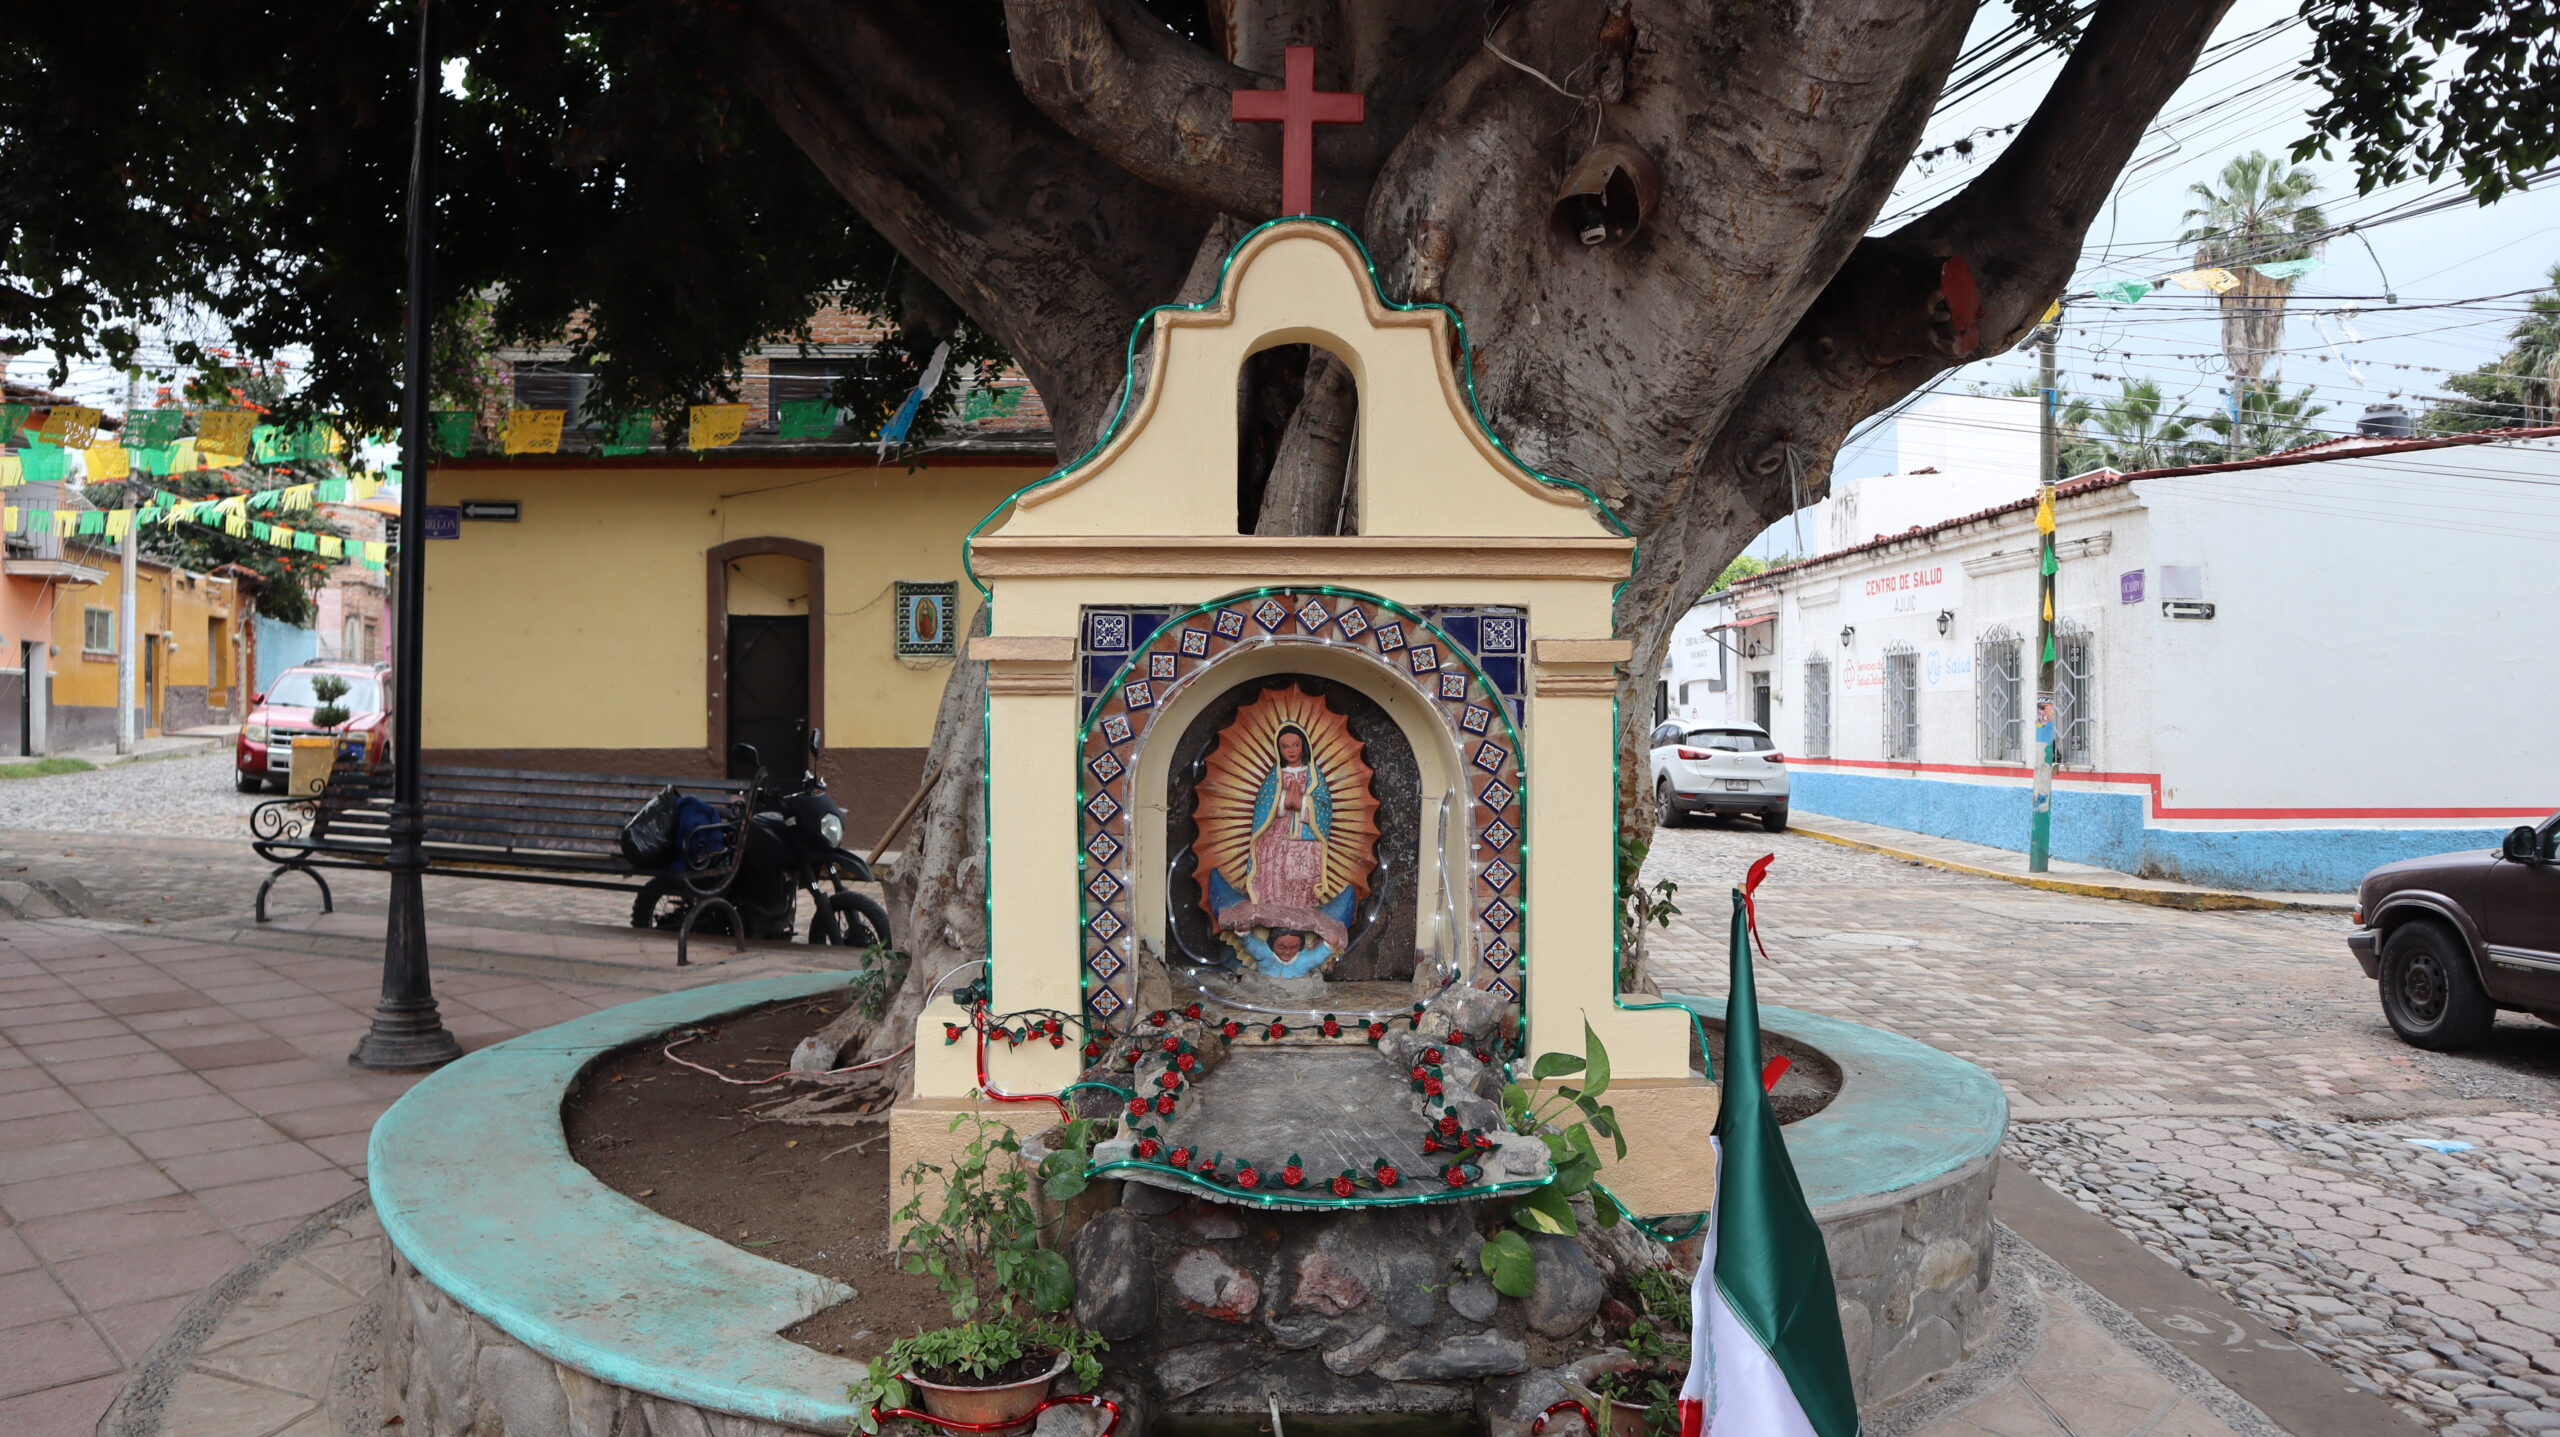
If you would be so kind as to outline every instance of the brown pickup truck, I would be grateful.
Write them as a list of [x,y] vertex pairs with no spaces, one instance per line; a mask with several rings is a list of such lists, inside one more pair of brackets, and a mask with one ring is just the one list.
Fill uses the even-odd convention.
[[2361,881],[2350,947],[2368,976],[2378,979],[2384,1014],[2401,1039],[2420,1048],[2450,1052],[2484,1042],[2500,1009],[2526,1012],[2560,1025],[2560,814],[2537,824],[2513,828],[2496,851],[2471,851],[2396,862],[2376,868]]

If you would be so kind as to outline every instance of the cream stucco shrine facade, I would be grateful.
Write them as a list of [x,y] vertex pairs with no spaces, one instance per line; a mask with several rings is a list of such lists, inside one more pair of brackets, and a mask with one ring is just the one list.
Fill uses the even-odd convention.
[[[1700,1211],[1712,1181],[1703,1157],[1715,1107],[1686,1011],[1616,991],[1614,701],[1629,645],[1612,634],[1612,594],[1631,572],[1635,546],[1586,492],[1527,470],[1476,420],[1450,311],[1384,302],[1357,241],[1327,222],[1267,224],[1237,246],[1211,302],[1155,310],[1141,335],[1148,347],[1113,431],[1089,455],[1008,500],[969,543],[969,570],[989,594],[992,628],[968,649],[988,666],[985,794],[991,903],[988,1012],[1079,1014],[1097,1036],[1126,1033],[1150,1011],[1196,999],[1254,1021],[1399,1012],[1447,983],[1485,990],[1526,1040],[1523,1055],[1584,1051],[1586,1023],[1607,1047],[1634,1152],[1609,1178],[1635,1211]],[[1195,964],[1173,916],[1201,892],[1184,809],[1202,738],[1239,693],[1293,684],[1336,696],[1373,734],[1382,819],[1375,887],[1396,901],[1365,917],[1394,924],[1390,982],[1255,987]],[[1248,356],[1284,344],[1316,344],[1347,362],[1359,386],[1354,537],[1269,539],[1236,532],[1237,375]],[[947,1113],[980,1086],[976,1044],[946,1041],[954,1005],[936,1001],[918,1019],[916,1088],[893,1122],[897,1166],[944,1148]],[[986,1080],[1003,1093],[1058,1093],[1081,1077],[1079,1044],[995,1043],[985,1052]]]

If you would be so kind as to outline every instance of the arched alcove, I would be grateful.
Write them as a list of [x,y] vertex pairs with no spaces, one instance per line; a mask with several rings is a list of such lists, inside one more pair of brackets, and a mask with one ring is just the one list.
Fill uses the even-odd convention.
[[1214,722],[1240,689],[1282,676],[1303,675],[1348,688],[1393,726],[1411,765],[1410,821],[1393,825],[1388,844],[1410,837],[1399,853],[1382,843],[1381,860],[1408,865],[1395,886],[1411,894],[1410,944],[1417,953],[1444,953],[1463,962],[1465,924],[1449,896],[1465,885],[1448,883],[1443,860],[1464,869],[1468,852],[1462,833],[1453,839],[1443,832],[1444,797],[1457,790],[1463,800],[1462,766],[1446,724],[1408,683],[1356,651],[1316,643],[1272,643],[1234,651],[1193,678],[1160,705],[1135,758],[1131,779],[1134,898],[1131,907],[1139,940],[1169,957],[1183,950],[1167,928],[1181,815],[1175,810],[1176,768],[1200,742],[1202,721]]
[[[1236,419],[1237,534],[1261,533],[1266,515],[1276,521],[1273,532],[1357,533],[1356,495],[1358,491],[1362,417],[1359,367],[1342,346],[1313,339],[1276,337],[1248,352],[1238,368]],[[1314,490],[1315,507],[1330,513],[1291,516],[1272,506],[1271,480],[1285,471],[1311,471],[1325,474],[1324,483],[1291,489],[1292,495]]]

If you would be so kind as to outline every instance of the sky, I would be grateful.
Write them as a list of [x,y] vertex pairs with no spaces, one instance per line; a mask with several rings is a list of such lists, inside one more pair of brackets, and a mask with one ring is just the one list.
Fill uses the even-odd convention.
[[[2323,183],[2319,199],[2332,225],[2386,214],[2438,198],[2458,198],[2450,208],[2333,239],[2321,255],[2327,266],[2297,282],[2277,378],[2328,406],[2313,427],[2349,433],[2368,404],[2400,401],[2415,411],[2442,388],[2443,372],[2468,370],[2503,353],[2528,291],[2544,287],[2560,254],[2560,177],[2482,208],[2450,182],[2414,181],[2360,196],[2347,163],[2315,158],[2304,163]],[[2191,246],[2178,243],[2193,184],[2214,179],[2231,158],[2255,149],[2281,158],[2309,131],[2305,115],[2321,98],[2319,87],[2292,74],[2311,48],[2294,0],[2239,0],[2197,69],[2161,114],[2085,243],[2069,293],[2120,280],[2148,280],[2191,267]],[[2111,396],[2123,377],[2148,378],[2198,412],[2219,408],[2225,385],[2213,296],[2171,286],[2131,305],[2087,298],[2065,309],[2059,361],[2063,386],[2083,396]],[[1922,151],[2025,118],[2060,70],[2060,56],[2043,54],[1935,114]],[[1979,171],[2007,140],[1996,134],[1978,139],[1972,157],[1913,164],[1875,229],[1887,232]],[[1883,417],[1852,438],[1834,467],[1841,481],[1896,469],[1894,421]],[[1975,383],[1994,393],[2033,379],[2036,359],[2031,349],[1988,358],[1948,374],[1943,391],[1962,392]],[[1984,39],[2011,22],[2009,10],[1995,3],[1976,15],[1973,39]]]

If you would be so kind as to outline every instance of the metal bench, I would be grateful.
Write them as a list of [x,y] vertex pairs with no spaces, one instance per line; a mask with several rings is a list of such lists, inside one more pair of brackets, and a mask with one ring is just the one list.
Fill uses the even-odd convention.
[[[738,871],[760,781],[428,766],[421,771],[425,872],[451,876],[637,893],[658,879],[677,879],[693,898],[677,931],[677,963],[684,966],[695,924],[717,909],[738,949],[745,949],[743,921],[725,896]],[[387,870],[394,775],[389,765],[340,764],[318,794],[259,803],[251,812],[252,848],[277,866],[256,892],[256,920],[267,923],[266,900],[275,883],[289,872],[303,872],[320,887],[324,912],[334,912],[334,900],[320,869]],[[695,860],[659,870],[634,866],[621,851],[620,830],[630,817],[668,785],[710,804],[718,814],[720,842],[694,841]]]

